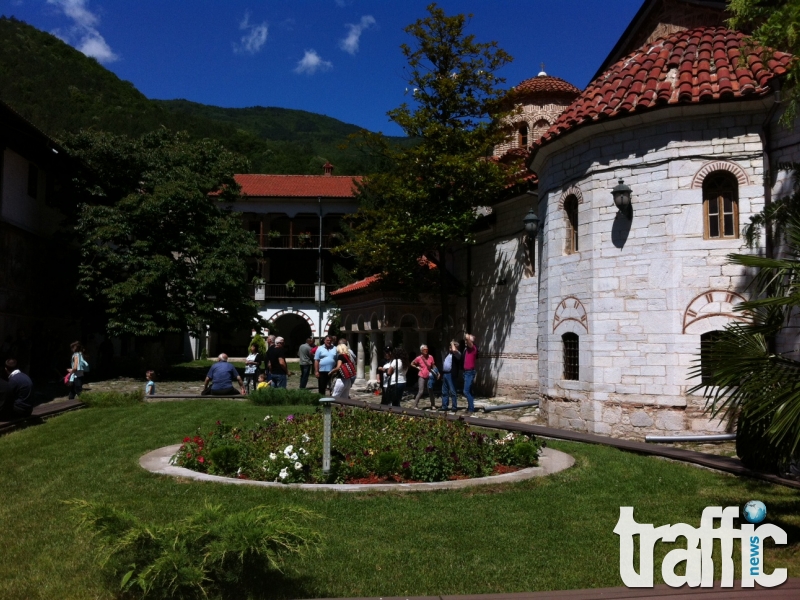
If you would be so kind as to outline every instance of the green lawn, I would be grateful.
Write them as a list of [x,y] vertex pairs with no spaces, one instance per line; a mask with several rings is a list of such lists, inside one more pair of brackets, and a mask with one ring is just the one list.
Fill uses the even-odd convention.
[[[320,557],[295,562],[283,577],[265,586],[265,598],[422,595],[513,592],[622,585],[618,575],[618,538],[612,533],[621,505],[635,505],[637,521],[657,524],[684,522],[697,526],[703,507],[710,505],[741,505],[754,498],[766,502],[770,520],[787,530],[791,546],[767,551],[767,567],[788,566],[790,576],[800,576],[800,495],[797,491],[603,447],[554,442],[550,445],[575,455],[577,466],[560,474],[522,483],[460,491],[350,494],[316,493],[192,482],[153,475],[138,467],[138,458],[147,451],[180,441],[183,436],[217,421],[261,420],[266,413],[278,416],[309,410],[305,407],[261,407],[218,399],[77,411],[53,419],[46,424],[0,437],[0,518],[3,550],[0,565],[0,599],[68,598],[113,598],[116,585],[94,567],[89,542],[76,533],[65,500],[76,498],[111,502],[145,519],[160,521],[179,517],[211,501],[239,511],[257,505],[295,505],[312,509],[322,517],[315,525],[325,537]],[[658,556],[671,548],[658,545]]]

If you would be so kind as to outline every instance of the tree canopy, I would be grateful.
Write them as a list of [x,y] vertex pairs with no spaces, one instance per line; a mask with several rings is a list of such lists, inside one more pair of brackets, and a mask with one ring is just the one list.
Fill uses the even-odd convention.
[[445,249],[455,244],[471,243],[477,207],[494,202],[509,184],[508,170],[488,157],[493,145],[505,138],[504,118],[507,108],[506,93],[498,87],[504,81],[496,72],[513,59],[493,42],[478,42],[466,30],[469,18],[464,15],[447,16],[442,9],[431,3],[426,16],[405,28],[414,40],[400,47],[408,62],[406,74],[410,100],[387,114],[416,142],[412,147],[397,150],[377,135],[366,136],[365,143],[378,150],[392,167],[389,172],[368,177],[358,191],[360,207],[353,221],[353,236],[342,250],[354,254],[364,272],[381,273],[385,283],[399,285],[408,291],[432,290],[430,280],[420,276],[420,258],[425,257],[438,266],[439,276],[435,286],[441,295],[443,317],[447,314],[447,294],[452,291],[444,263]]
[[89,301],[96,302],[108,315],[107,331],[112,335],[154,336],[165,332],[189,332],[197,336],[206,326],[219,327],[226,323],[246,327],[256,323],[258,309],[247,293],[247,261],[258,255],[256,240],[243,228],[237,215],[221,210],[219,203],[237,201],[239,191],[232,174],[247,169],[243,159],[210,140],[190,142],[185,134],[174,134],[164,130],[133,139],[106,133],[82,132],[65,139],[66,149],[84,165],[73,178],[74,193],[81,202],[76,226],[82,250],[79,288]]
[[[729,23],[733,29],[750,30],[752,39],[757,45],[790,53],[800,57],[800,0],[730,0],[729,10],[733,15]],[[796,61],[791,65],[783,83],[783,94],[787,101],[787,107],[781,121],[788,126],[792,125],[797,114],[799,96],[798,83],[800,79],[800,62]]]

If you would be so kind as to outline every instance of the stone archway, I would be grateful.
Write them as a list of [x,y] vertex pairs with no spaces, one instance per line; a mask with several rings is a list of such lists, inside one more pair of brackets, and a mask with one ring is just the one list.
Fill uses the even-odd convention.
[[285,346],[287,357],[296,357],[299,347],[308,337],[312,336],[312,328],[306,315],[293,312],[283,311],[274,316],[272,320],[275,329],[272,333],[285,338]]

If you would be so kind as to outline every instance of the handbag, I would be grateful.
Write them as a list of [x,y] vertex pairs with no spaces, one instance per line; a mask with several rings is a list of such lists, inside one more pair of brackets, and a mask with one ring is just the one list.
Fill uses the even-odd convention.
[[72,374],[71,373],[67,373],[64,378],[63,381],[65,386],[69,386],[71,382],[71,378]]

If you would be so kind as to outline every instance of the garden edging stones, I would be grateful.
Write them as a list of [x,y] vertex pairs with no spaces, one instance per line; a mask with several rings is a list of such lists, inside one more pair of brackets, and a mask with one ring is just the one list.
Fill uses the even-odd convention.
[[562,471],[572,466],[576,460],[566,453],[549,448],[542,449],[539,459],[540,466],[524,469],[511,473],[478,478],[438,482],[381,484],[307,484],[295,483],[289,484],[224,477],[202,473],[170,464],[170,460],[177,452],[181,443],[157,449],[142,456],[139,461],[140,466],[153,473],[196,480],[230,484],[251,485],[266,487],[287,488],[315,491],[364,492],[373,491],[426,491],[467,488],[475,486],[515,482],[548,475]]

